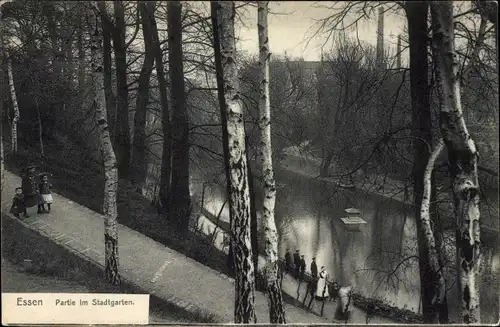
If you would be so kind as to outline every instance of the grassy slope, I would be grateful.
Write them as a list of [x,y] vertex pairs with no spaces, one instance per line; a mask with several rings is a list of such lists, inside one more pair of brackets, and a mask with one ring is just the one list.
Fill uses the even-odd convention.
[[[134,187],[121,179],[119,186],[119,192],[117,201],[118,207],[118,222],[139,232],[159,242],[220,272],[230,274],[226,266],[226,255],[212,245],[204,236],[191,233],[180,235],[171,228],[169,222],[158,214],[149,201],[136,192]],[[55,147],[47,147],[47,155],[42,162],[36,148],[31,149],[21,148],[17,156],[7,158],[5,163],[6,169],[21,175],[21,168],[31,161],[39,166],[37,170],[52,173],[51,182],[54,186],[54,191],[97,212],[101,212],[102,200],[101,191],[104,187],[103,174],[95,163],[83,163],[83,159],[74,153],[70,156],[66,156]]]

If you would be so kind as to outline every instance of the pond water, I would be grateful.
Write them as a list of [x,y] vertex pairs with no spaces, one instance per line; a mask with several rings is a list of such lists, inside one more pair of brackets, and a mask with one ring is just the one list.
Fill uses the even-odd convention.
[[[375,195],[339,188],[330,182],[311,177],[306,174],[300,174],[284,166],[275,168],[275,176],[278,186],[276,208],[276,222],[280,237],[280,257],[284,257],[287,248],[294,252],[297,248],[306,257],[308,271],[311,259],[315,255],[318,266],[325,266],[331,278],[345,285],[350,284],[356,286],[358,292],[371,297],[380,297],[399,307],[418,310],[419,296],[418,271],[415,264],[416,260],[410,256],[415,255],[414,237],[415,231],[414,220],[408,219],[410,212],[408,206],[396,201]],[[204,208],[217,217],[225,198],[224,191],[214,186],[205,187]],[[362,210],[362,219],[368,222],[357,232],[347,231],[341,219],[345,214],[344,209],[354,207]],[[221,220],[226,221],[230,220],[227,204],[221,212]],[[390,274],[399,262],[404,260],[401,271]],[[404,285],[398,278],[402,280],[402,272],[406,275]],[[256,193],[260,193],[259,183],[256,183]],[[207,224],[205,232],[213,232]],[[218,242],[222,242],[222,236],[218,235]],[[257,196],[257,204],[261,200]]]
[[[371,298],[379,298],[396,307],[409,309],[415,312],[420,312],[420,287],[417,256],[416,229],[411,200],[406,192],[392,187],[391,197],[368,187],[349,189],[338,187],[336,183],[330,180],[318,178],[311,174],[310,168],[291,157],[275,167],[275,178],[277,183],[276,220],[280,238],[279,251],[282,258],[288,248],[293,252],[297,249],[305,256],[308,271],[311,258],[315,255],[318,266],[325,266],[332,280],[337,281],[343,285],[353,285],[358,293]],[[485,260],[488,266],[484,283],[495,287],[483,287],[481,303],[485,303],[483,312],[484,322],[496,321],[498,316],[498,278],[492,280],[490,276],[498,275],[499,259],[497,243],[495,251],[485,250]],[[215,216],[221,212],[221,220],[229,222],[228,204],[221,211],[221,207],[225,200],[225,191],[214,186],[205,187],[204,208]],[[367,222],[356,232],[347,230],[341,218],[346,216],[345,209],[354,207],[360,210],[362,219]],[[448,298],[451,319],[458,315],[458,308],[456,287],[451,287]],[[206,223],[203,228],[209,233],[214,229]],[[257,181],[255,192],[261,194],[261,189]],[[454,278],[450,274],[449,285],[454,286]],[[222,244],[223,236],[217,235],[217,242]],[[447,233],[447,239],[453,238],[453,233]],[[257,208],[261,200],[257,195]],[[197,187],[195,192],[201,192],[201,187]]]
[[[418,271],[413,263],[416,248],[414,244],[415,225],[413,219],[408,219],[409,209],[399,202],[375,195],[371,196],[365,193],[339,188],[326,181],[310,178],[282,168],[276,170],[276,179],[286,185],[278,193],[276,216],[281,238],[280,252],[284,254],[288,247],[294,252],[297,248],[309,262],[314,255],[319,266],[325,266],[331,277],[343,285],[353,285],[359,293],[372,297],[379,297],[398,307],[405,307],[418,311],[419,296]],[[368,223],[362,226],[358,232],[349,231],[341,220],[346,214],[344,210],[352,207],[361,210],[361,218]],[[395,268],[402,262],[399,270]],[[407,278],[402,279],[403,273]]]

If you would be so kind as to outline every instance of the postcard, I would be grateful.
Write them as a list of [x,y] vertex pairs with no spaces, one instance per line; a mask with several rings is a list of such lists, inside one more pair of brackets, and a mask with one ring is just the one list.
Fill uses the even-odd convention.
[[1,60],[0,70],[2,255],[2,325],[219,325],[223,324],[358,325],[470,324],[493,325],[499,324],[499,145],[497,1],[59,1],[1,0],[0,4]]

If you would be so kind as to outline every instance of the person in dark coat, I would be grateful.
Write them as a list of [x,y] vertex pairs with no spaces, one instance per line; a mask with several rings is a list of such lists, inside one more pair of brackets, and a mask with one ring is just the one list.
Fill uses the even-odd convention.
[[304,281],[306,265],[306,261],[305,260],[304,255],[301,256],[300,265],[300,280],[303,281]]
[[313,279],[317,280],[318,278],[318,268],[315,259],[317,258],[313,257],[312,260],[310,268]]
[[35,174],[35,170],[36,166],[32,164],[27,166],[26,171],[22,179],[22,192],[24,196],[24,204],[26,208],[32,207],[38,204],[38,187],[36,178]]
[[294,260],[294,268],[295,276],[298,280],[299,279],[300,269],[300,251],[298,250],[297,249],[293,256]]
[[290,270],[292,266],[292,257],[289,249],[286,250],[285,259],[285,271],[290,272]]
[[[41,181],[38,186],[39,194],[40,194],[39,198],[38,211],[40,212],[44,212],[49,213],[51,209],[51,205],[53,201],[52,195],[51,193],[52,185],[48,180],[48,175],[47,173],[44,173],[40,174]],[[46,203],[47,207],[47,211],[44,206]]]
[[20,214],[23,214],[24,219],[30,216],[27,213],[26,207],[24,203],[24,196],[22,192],[22,187],[17,187],[16,189],[16,193],[13,199],[13,202],[11,207],[10,212],[11,213],[18,218],[20,218]]

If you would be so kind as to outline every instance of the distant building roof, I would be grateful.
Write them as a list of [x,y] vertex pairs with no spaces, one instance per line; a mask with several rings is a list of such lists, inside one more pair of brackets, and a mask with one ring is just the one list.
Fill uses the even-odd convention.
[[355,208],[348,208],[344,210],[346,211],[345,212],[349,214],[359,214],[362,212],[359,209]]

